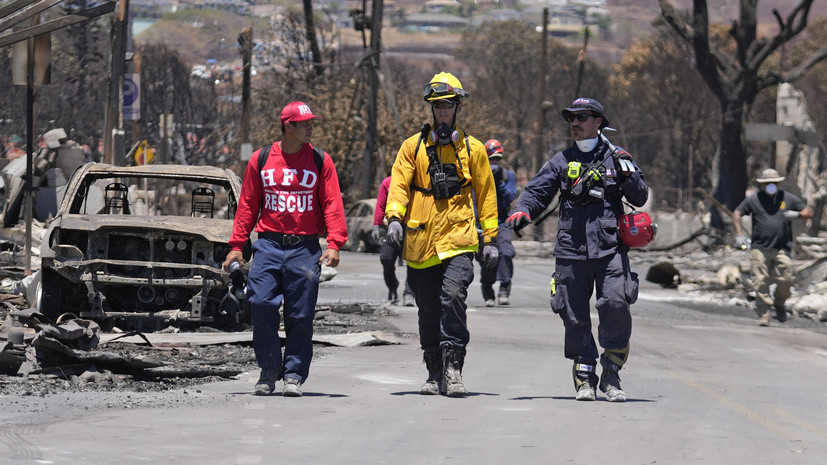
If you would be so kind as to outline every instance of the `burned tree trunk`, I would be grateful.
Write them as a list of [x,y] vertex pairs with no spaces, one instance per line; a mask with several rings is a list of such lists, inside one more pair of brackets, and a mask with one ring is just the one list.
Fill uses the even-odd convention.
[[[697,69],[720,104],[722,124],[718,150],[713,168],[713,181],[716,199],[729,208],[734,208],[744,198],[748,177],[743,137],[744,112],[754,101],[760,91],[783,82],[791,82],[799,78],[806,70],[827,57],[827,45],[782,70],[762,68],[763,64],[785,44],[805,30],[813,0],[800,0],[792,8],[785,18],[776,10],[772,11],[778,23],[778,31],[772,36],[758,37],[756,16],[758,0],[741,0],[738,19],[733,21],[726,36],[721,34],[713,35],[709,26],[707,0],[693,0],[692,12],[678,13],[670,0],[658,0],[663,18],[686,42],[692,45]],[[718,214],[717,220],[713,216],[713,226],[723,225]]]

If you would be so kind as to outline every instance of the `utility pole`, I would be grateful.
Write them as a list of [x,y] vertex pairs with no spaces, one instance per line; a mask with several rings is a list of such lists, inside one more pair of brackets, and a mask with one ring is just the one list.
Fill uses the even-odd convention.
[[[141,72],[142,57],[143,53],[143,47],[133,56],[133,70],[136,75],[140,76]],[[133,127],[133,138],[135,141],[139,141],[142,139],[141,118],[139,117],[134,120]]]
[[104,162],[115,164],[122,161],[115,158],[116,154],[115,143],[115,130],[119,132],[119,152],[123,151],[122,129],[121,108],[122,98],[128,19],[129,0],[119,0],[118,5],[119,9],[117,15],[113,17],[110,35],[111,39],[110,60],[110,66],[107,91],[107,106],[105,114],[104,143]]
[[586,52],[590,35],[590,31],[588,26],[583,28],[584,34],[584,43],[583,48],[578,55],[577,61],[579,62],[577,82],[576,85],[576,89],[574,94],[574,98],[579,98],[582,81],[584,70],[586,56]]
[[32,37],[27,40],[27,112],[27,131],[26,178],[25,203],[25,240],[24,273],[27,276],[31,274],[32,220],[33,198],[33,175],[34,131],[34,76],[35,42]]
[[362,198],[370,197],[374,179],[373,172],[373,155],[376,149],[375,145],[377,133],[377,103],[379,82],[378,78],[380,59],[383,0],[373,0],[372,5],[370,51],[368,66],[369,79],[370,83],[366,143],[364,156],[363,175]]
[[536,141],[535,162],[534,173],[538,172],[542,166],[544,157],[543,133],[545,126],[545,111],[543,103],[546,95],[547,54],[548,42],[548,32],[549,12],[549,8],[544,8],[543,13],[540,66],[538,88],[538,94],[540,97],[537,102],[538,106],[538,117]]
[[[539,172],[543,164],[545,156],[543,132],[545,128],[545,109],[547,62],[548,36],[549,8],[543,8],[543,14],[540,63],[538,90],[540,98],[538,100],[538,117],[535,156],[535,164],[534,173]],[[534,233],[536,240],[542,241],[544,228],[541,224],[535,224]]]
[[249,143],[249,107],[251,80],[251,68],[252,50],[253,34],[252,27],[248,27],[243,29],[238,38],[242,53],[242,94],[241,96],[242,104],[240,130],[240,140],[241,144]]
[[249,112],[251,81],[252,54],[253,40],[253,31],[252,27],[246,27],[238,37],[238,42],[241,48],[242,56],[242,93],[241,97],[242,103],[239,142],[240,142],[238,156],[239,163],[237,173],[240,175],[245,172],[247,163],[251,157],[252,153],[252,145],[250,141],[249,130],[249,123],[250,117]]

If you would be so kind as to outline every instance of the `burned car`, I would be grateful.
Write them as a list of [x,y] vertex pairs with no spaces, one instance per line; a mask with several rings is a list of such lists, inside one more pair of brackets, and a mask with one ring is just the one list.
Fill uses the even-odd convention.
[[219,325],[237,322],[244,306],[243,292],[233,289],[233,280],[221,267],[230,249],[228,243],[242,183],[233,171],[210,166],[154,165],[122,167],[96,163],[89,163],[79,168],[70,179],[56,216],[49,222],[42,241],[40,279],[37,295],[37,309],[54,320],[65,314],[98,320],[168,320],[173,313],[176,320]]
[[373,223],[377,200],[373,198],[359,200],[347,209],[345,215],[348,232],[348,237],[346,242],[341,249],[345,250],[360,252],[377,252],[382,244],[373,239],[372,234]]

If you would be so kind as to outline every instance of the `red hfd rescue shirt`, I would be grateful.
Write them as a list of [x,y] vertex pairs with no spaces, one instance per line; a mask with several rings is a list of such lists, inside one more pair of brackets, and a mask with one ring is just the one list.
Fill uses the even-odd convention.
[[336,170],[331,157],[325,153],[321,175],[317,171],[312,144],[305,144],[298,153],[283,155],[278,141],[272,145],[264,168],[258,173],[258,160],[261,150],[256,151],[248,162],[243,180],[239,203],[235,216],[233,232],[228,244],[235,250],[241,250],[254,227],[257,232],[273,232],[302,235],[323,234],[326,227],[328,247],[339,250],[347,238],[347,229],[341,193]]

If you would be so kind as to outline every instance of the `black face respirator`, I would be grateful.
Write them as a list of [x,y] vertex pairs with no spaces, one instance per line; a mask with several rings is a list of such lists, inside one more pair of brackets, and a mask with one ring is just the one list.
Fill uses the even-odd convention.
[[443,123],[433,131],[431,133],[431,139],[435,142],[441,145],[445,145],[452,144],[457,142],[459,138],[459,132],[453,129],[445,123]]

